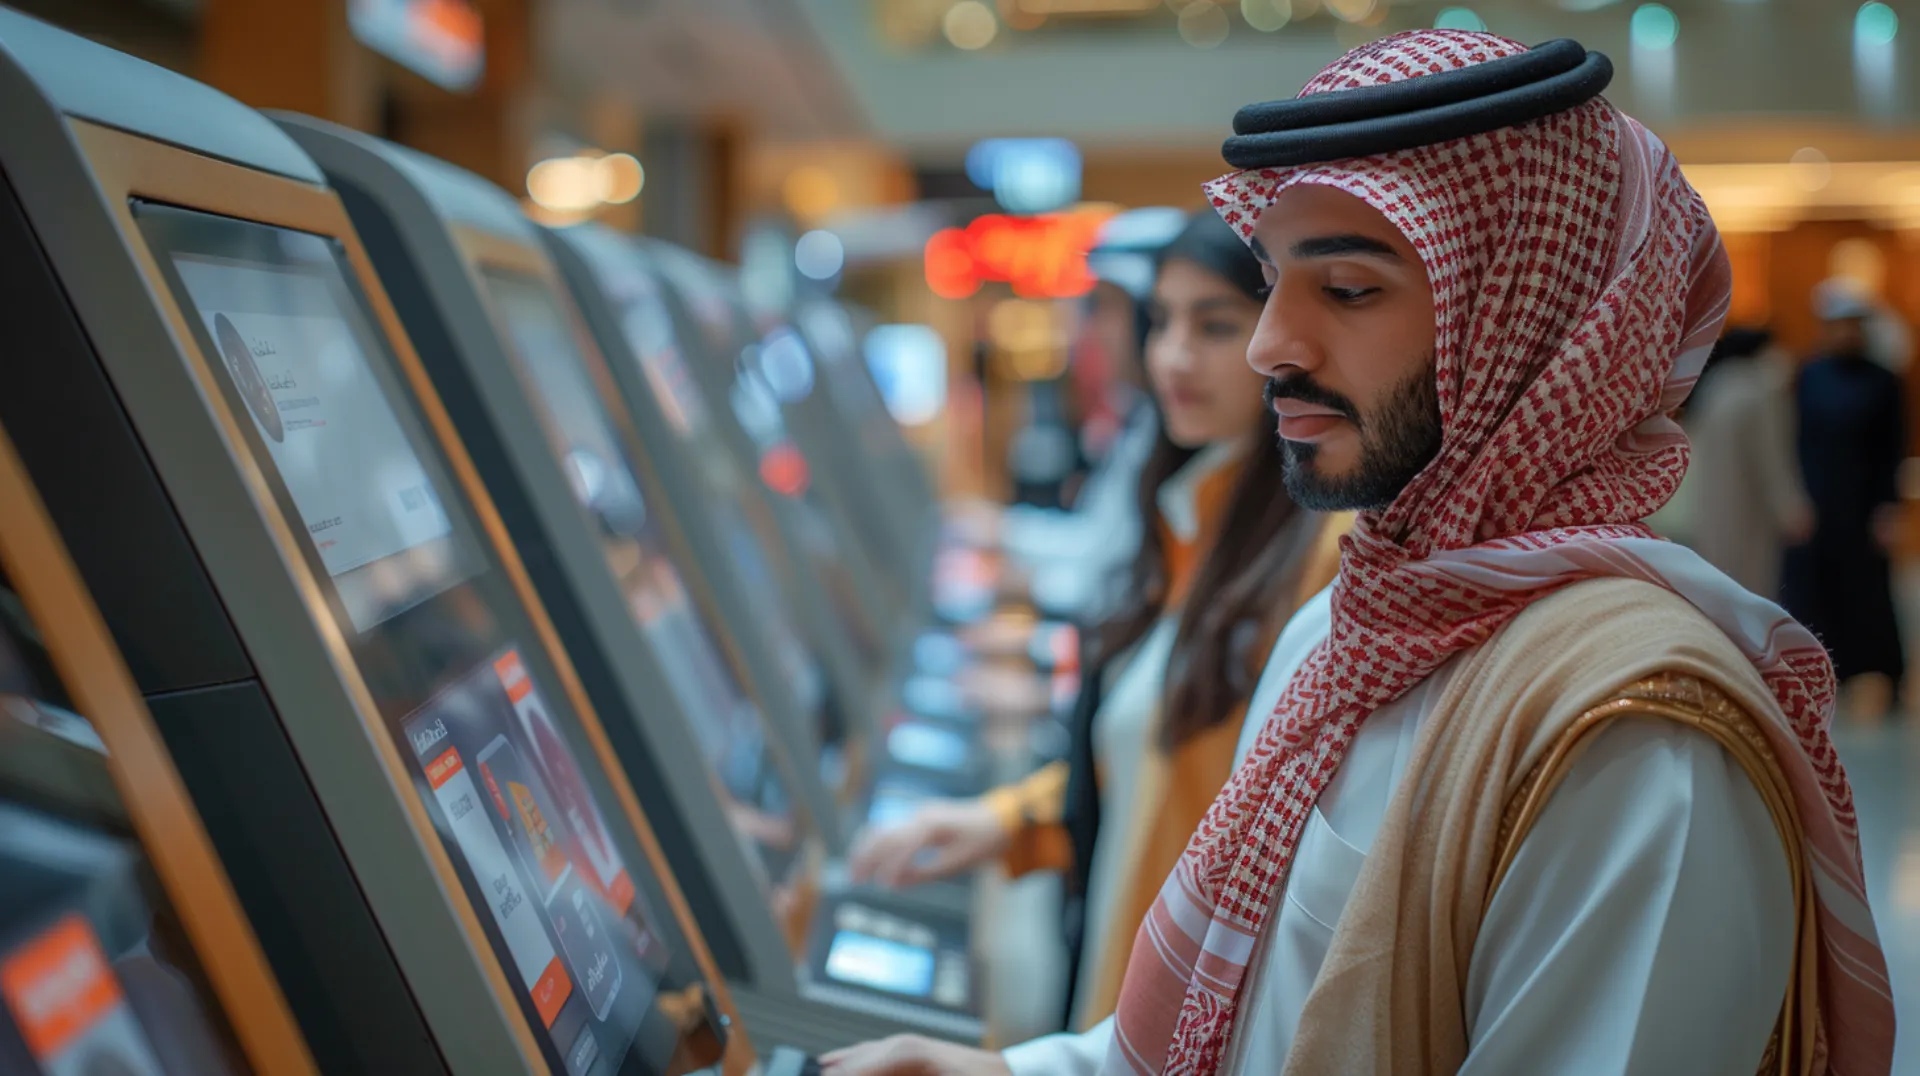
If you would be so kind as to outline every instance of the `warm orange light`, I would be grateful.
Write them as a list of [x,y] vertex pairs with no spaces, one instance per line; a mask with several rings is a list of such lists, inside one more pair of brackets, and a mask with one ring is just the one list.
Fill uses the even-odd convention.
[[978,218],[964,229],[947,229],[933,235],[925,249],[925,272],[930,289],[943,298],[959,299],[974,295],[984,282],[1005,282],[1022,298],[1071,298],[1085,294],[1095,283],[1085,260],[1102,224],[1115,213],[1104,206],[1035,216],[986,215]]

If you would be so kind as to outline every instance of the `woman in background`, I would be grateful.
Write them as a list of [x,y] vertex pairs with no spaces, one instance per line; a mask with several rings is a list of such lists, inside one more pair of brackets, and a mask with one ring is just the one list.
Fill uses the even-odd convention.
[[852,861],[855,878],[903,887],[955,875],[999,858],[1011,875],[1058,869],[1070,877],[1066,930],[1075,968],[1070,988],[1070,1025],[1082,1029],[1110,1015],[1140,919],[1230,772],[1247,701],[1274,639],[1294,609],[1331,581],[1338,567],[1337,539],[1348,521],[1298,510],[1283,490],[1275,414],[1263,403],[1263,378],[1250,368],[1245,355],[1260,315],[1265,284],[1258,262],[1217,214],[1202,210],[1160,254],[1151,300],[1145,365],[1161,419],[1159,436],[1142,472],[1136,501],[1143,534],[1116,611],[1093,631],[1069,758],[977,799],[931,804],[905,823],[863,837]]

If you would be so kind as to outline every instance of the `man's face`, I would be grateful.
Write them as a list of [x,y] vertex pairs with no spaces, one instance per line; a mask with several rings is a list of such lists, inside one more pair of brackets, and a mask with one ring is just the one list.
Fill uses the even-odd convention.
[[1409,241],[1379,212],[1353,195],[1323,185],[1303,184],[1286,191],[1258,220],[1254,248],[1273,287],[1248,351],[1251,366],[1268,378],[1266,397],[1278,415],[1288,493],[1301,505],[1316,510],[1383,509],[1438,452],[1442,433],[1435,378],[1435,304],[1425,267]]

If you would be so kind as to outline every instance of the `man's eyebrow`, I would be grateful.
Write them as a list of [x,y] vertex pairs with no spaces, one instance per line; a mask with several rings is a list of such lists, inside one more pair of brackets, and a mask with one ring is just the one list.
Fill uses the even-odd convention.
[[1356,255],[1384,258],[1399,261],[1401,256],[1392,246],[1383,241],[1355,233],[1349,233],[1301,239],[1288,249],[1294,259],[1309,259]]

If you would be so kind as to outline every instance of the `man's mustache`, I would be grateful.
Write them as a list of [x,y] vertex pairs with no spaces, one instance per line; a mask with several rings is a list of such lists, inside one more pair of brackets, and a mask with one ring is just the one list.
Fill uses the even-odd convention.
[[1297,374],[1284,378],[1270,378],[1266,381],[1263,392],[1264,400],[1269,410],[1278,399],[1292,399],[1335,411],[1358,426],[1361,422],[1359,409],[1349,400],[1340,394],[1316,385],[1304,374]]

